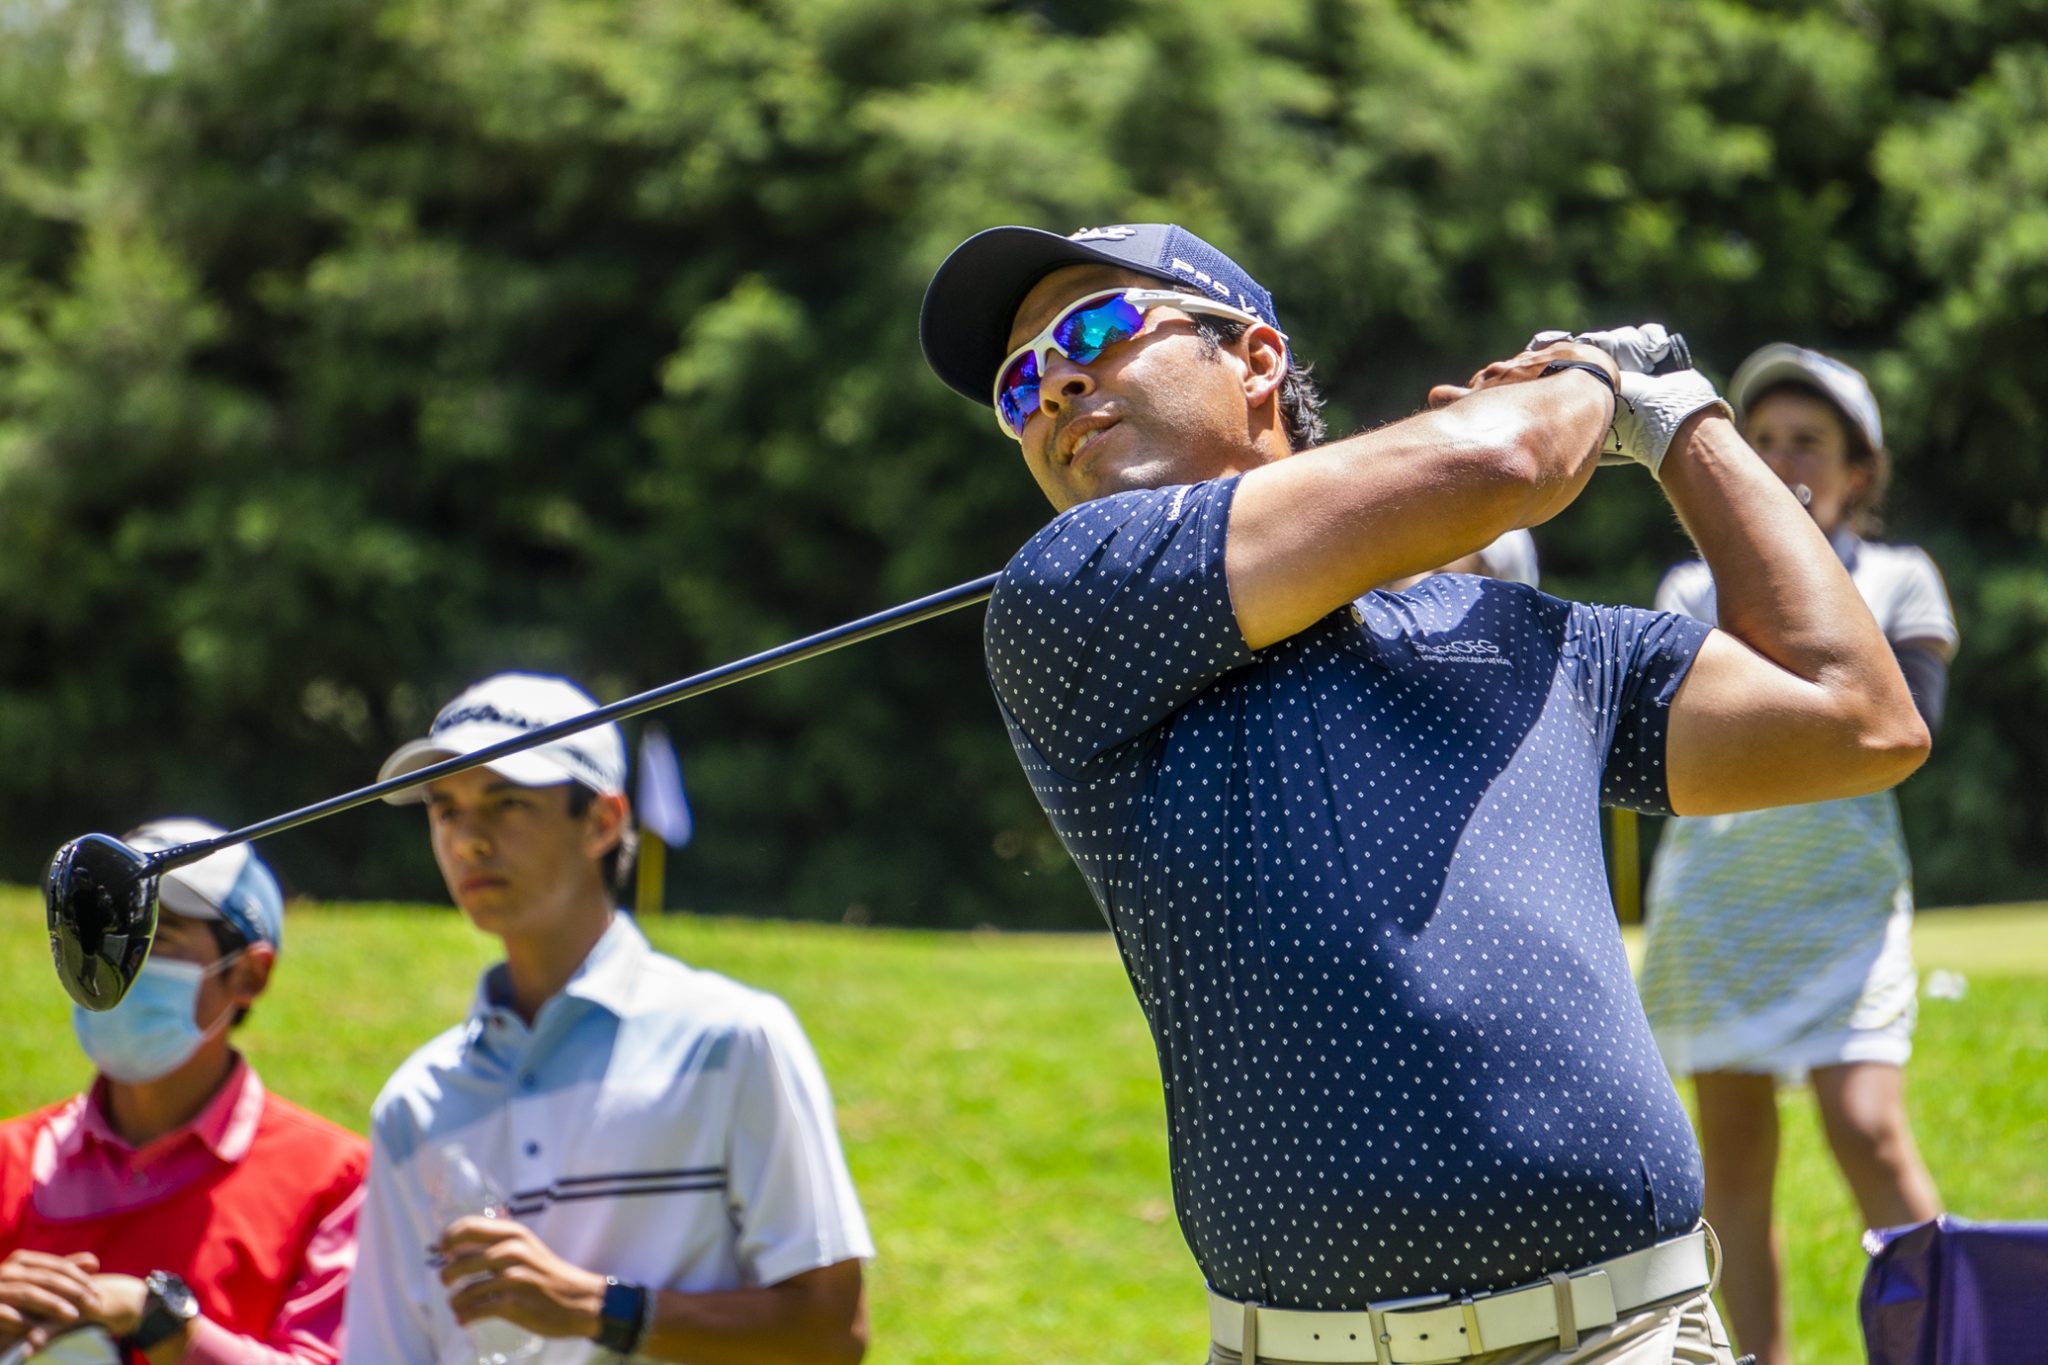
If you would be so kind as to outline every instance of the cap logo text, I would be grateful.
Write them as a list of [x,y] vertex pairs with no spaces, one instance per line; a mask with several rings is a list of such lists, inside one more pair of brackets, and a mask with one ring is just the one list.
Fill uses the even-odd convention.
[[[542,722],[520,714],[507,712],[487,702],[473,704],[441,713],[430,728],[430,737],[467,723],[497,724],[522,731],[538,730],[553,722]],[[596,785],[607,786],[613,779],[604,766],[593,756],[571,741],[573,737],[565,737],[546,746],[546,750],[567,758],[575,765],[598,780]]]
[[522,730],[541,729],[542,723],[525,716],[505,712],[487,702],[441,713],[434,722],[429,734],[437,734],[461,724],[476,722],[496,723]]
[[1119,225],[1115,226],[1083,228],[1069,235],[1069,240],[1080,242],[1095,240],[1121,240],[1134,236],[1137,230],[1132,227]]
[[1259,311],[1255,304],[1244,294],[1181,258],[1173,257],[1168,264],[1169,269],[1195,283],[1226,303],[1232,303],[1245,311],[1256,315]]

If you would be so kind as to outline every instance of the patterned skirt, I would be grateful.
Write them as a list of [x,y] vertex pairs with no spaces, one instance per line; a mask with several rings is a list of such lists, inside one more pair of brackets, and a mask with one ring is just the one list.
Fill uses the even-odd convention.
[[1894,798],[1887,792],[1858,798],[1725,816],[1672,819],[1665,827],[1649,884],[1647,939],[1638,985],[1664,1059],[1674,1072],[1729,1071],[1800,1075],[1813,1068],[1857,1060],[1903,1064],[1910,1054],[1917,985],[1909,944],[1913,902],[1908,863]]

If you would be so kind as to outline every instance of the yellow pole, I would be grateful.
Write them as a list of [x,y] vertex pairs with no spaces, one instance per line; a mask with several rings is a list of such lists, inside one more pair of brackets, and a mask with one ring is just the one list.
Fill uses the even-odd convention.
[[657,916],[664,910],[664,890],[666,843],[643,828],[640,833],[636,881],[635,912],[642,918]]
[[1611,840],[1611,884],[1618,920],[1624,924],[1636,924],[1642,921],[1640,860],[1637,812],[1617,807],[1612,809]]

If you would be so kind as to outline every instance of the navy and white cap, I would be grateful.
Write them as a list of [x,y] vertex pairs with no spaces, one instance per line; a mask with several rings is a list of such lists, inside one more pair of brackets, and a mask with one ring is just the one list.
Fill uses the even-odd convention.
[[1271,294],[1223,252],[1178,225],[1150,223],[1085,228],[1067,236],[1021,225],[985,229],[957,247],[935,273],[923,301],[919,336],[928,364],[949,388],[981,404],[989,401],[998,368],[1009,352],[1008,339],[1017,308],[1034,285],[1047,274],[1071,265],[1108,264],[1147,274],[1241,309],[1280,329]]
[[[427,737],[402,745],[381,765],[379,781],[388,780],[596,710],[600,704],[577,685],[557,676],[504,672],[477,683],[448,703],[434,720]],[[624,795],[627,771],[626,749],[619,725],[609,723],[493,760],[485,766],[518,785],[540,787],[578,781],[605,795]],[[391,805],[413,804],[425,800],[424,788],[415,785],[382,798]]]
[[[226,848],[195,862],[163,872],[159,882],[159,904],[172,913],[194,919],[226,921],[249,943],[263,942],[281,948],[283,921],[283,900],[278,881],[264,862],[247,844]],[[218,826],[196,818],[174,817],[151,821],[123,836],[127,845],[146,853],[215,838],[227,832]]]
[[1861,372],[1824,354],[1788,343],[1774,343],[1758,349],[1741,364],[1729,384],[1727,395],[1739,423],[1745,420],[1750,401],[1774,385],[1790,381],[1816,388],[1836,405],[1873,450],[1883,448],[1883,431],[1877,400]]

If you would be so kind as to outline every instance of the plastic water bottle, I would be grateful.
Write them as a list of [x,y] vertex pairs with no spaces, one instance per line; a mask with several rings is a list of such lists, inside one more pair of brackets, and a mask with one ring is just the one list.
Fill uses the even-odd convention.
[[[435,1223],[443,1230],[462,1217],[507,1217],[507,1200],[492,1180],[480,1169],[460,1143],[448,1143],[438,1149],[438,1159],[427,1169],[426,1178]],[[540,1352],[544,1340],[517,1324],[498,1317],[475,1319],[466,1329],[477,1365],[510,1365],[530,1359]]]

